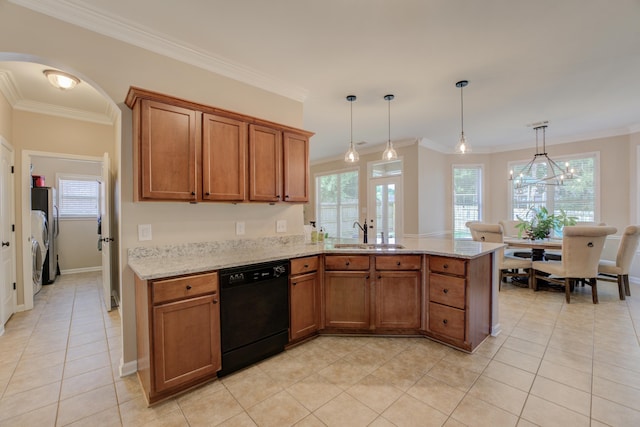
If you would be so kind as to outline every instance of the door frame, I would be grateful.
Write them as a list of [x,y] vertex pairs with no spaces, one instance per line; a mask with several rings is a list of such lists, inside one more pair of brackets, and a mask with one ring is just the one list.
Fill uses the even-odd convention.
[[23,265],[23,294],[24,304],[23,309],[28,310],[32,309],[34,305],[33,284],[31,279],[32,275],[31,250],[30,242],[31,232],[31,223],[30,219],[31,205],[31,187],[30,166],[32,161],[32,157],[39,157],[94,162],[103,165],[103,157],[99,157],[69,154],[27,150],[22,150],[22,186],[21,190],[22,198],[22,231],[23,243],[22,247]]
[[[396,189],[396,195],[399,200],[396,200],[396,242],[404,236],[404,159],[401,157],[397,158],[402,162],[402,170],[400,175],[394,175],[379,177],[372,177],[372,169],[374,164],[385,163],[378,160],[367,163],[367,217],[374,220],[372,232],[373,241],[377,242],[379,229],[376,218],[376,207],[375,186],[381,183],[392,182],[396,184],[399,188]],[[389,237],[388,235],[384,239],[388,242]]]
[[[11,262],[10,282],[15,284],[16,280],[16,272],[17,262],[15,229],[9,239],[12,244],[10,252]],[[10,210],[9,208],[10,216],[9,221],[15,225],[15,174],[12,172],[10,182],[5,186],[11,190],[9,190]],[[9,152],[11,165],[15,167],[15,148],[0,134],[0,146],[7,148]],[[14,285],[11,298],[12,302],[11,310],[9,317],[16,313],[17,309],[17,291]],[[0,324],[0,336],[4,334],[4,322]]]

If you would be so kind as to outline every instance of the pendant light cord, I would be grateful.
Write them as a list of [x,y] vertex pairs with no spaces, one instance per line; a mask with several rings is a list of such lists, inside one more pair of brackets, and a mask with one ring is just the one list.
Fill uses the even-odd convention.
[[460,87],[461,95],[461,134],[464,135],[464,117],[463,98],[463,86]]

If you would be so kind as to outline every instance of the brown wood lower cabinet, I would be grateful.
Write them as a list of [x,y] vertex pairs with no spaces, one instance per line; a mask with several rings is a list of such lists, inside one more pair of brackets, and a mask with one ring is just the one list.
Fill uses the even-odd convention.
[[375,294],[376,306],[376,320],[375,324],[376,328],[385,329],[418,329],[420,325],[421,305],[421,275],[420,271],[383,271],[376,273],[376,290]]
[[216,377],[216,373],[221,367],[220,340],[220,323],[218,277],[216,272],[202,274],[147,281],[136,278],[136,303],[138,372],[147,400],[150,404],[166,398],[174,394]]
[[321,298],[320,291],[320,275],[317,270],[319,257],[317,256],[291,259],[291,275],[289,283],[290,299],[290,342],[297,341],[317,333],[320,326],[320,302]]
[[325,301],[325,327],[340,329],[369,329],[371,324],[370,317],[370,275],[368,271],[326,271],[324,277]]

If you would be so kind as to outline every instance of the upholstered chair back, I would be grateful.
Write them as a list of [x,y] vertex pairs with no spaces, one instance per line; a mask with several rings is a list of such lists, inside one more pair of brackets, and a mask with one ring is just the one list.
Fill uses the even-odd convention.
[[622,269],[621,275],[622,274],[628,275],[632,261],[640,241],[640,226],[634,225],[626,227],[622,236],[618,250],[616,260],[616,266]]
[[522,222],[523,221],[517,220],[500,220],[499,223],[502,226],[503,230],[504,236],[514,237],[518,237],[519,233],[519,229],[515,226]]
[[615,227],[599,226],[566,226],[563,230],[562,259],[562,263],[564,268],[564,276],[574,278],[593,278],[597,276],[599,260],[602,252],[607,235],[613,234],[617,231]]
[[491,243],[503,243],[503,230],[501,225],[497,224],[491,224],[485,223],[475,222],[473,223],[469,223],[468,226],[471,231],[472,236],[473,240]]

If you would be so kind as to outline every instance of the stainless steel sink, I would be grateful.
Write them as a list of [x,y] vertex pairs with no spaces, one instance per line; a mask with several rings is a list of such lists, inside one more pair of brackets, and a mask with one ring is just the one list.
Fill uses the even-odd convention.
[[372,249],[404,249],[404,246],[399,244],[372,243],[366,243],[368,244],[362,243],[338,243],[334,245],[334,248],[339,249],[367,249],[365,250]]

